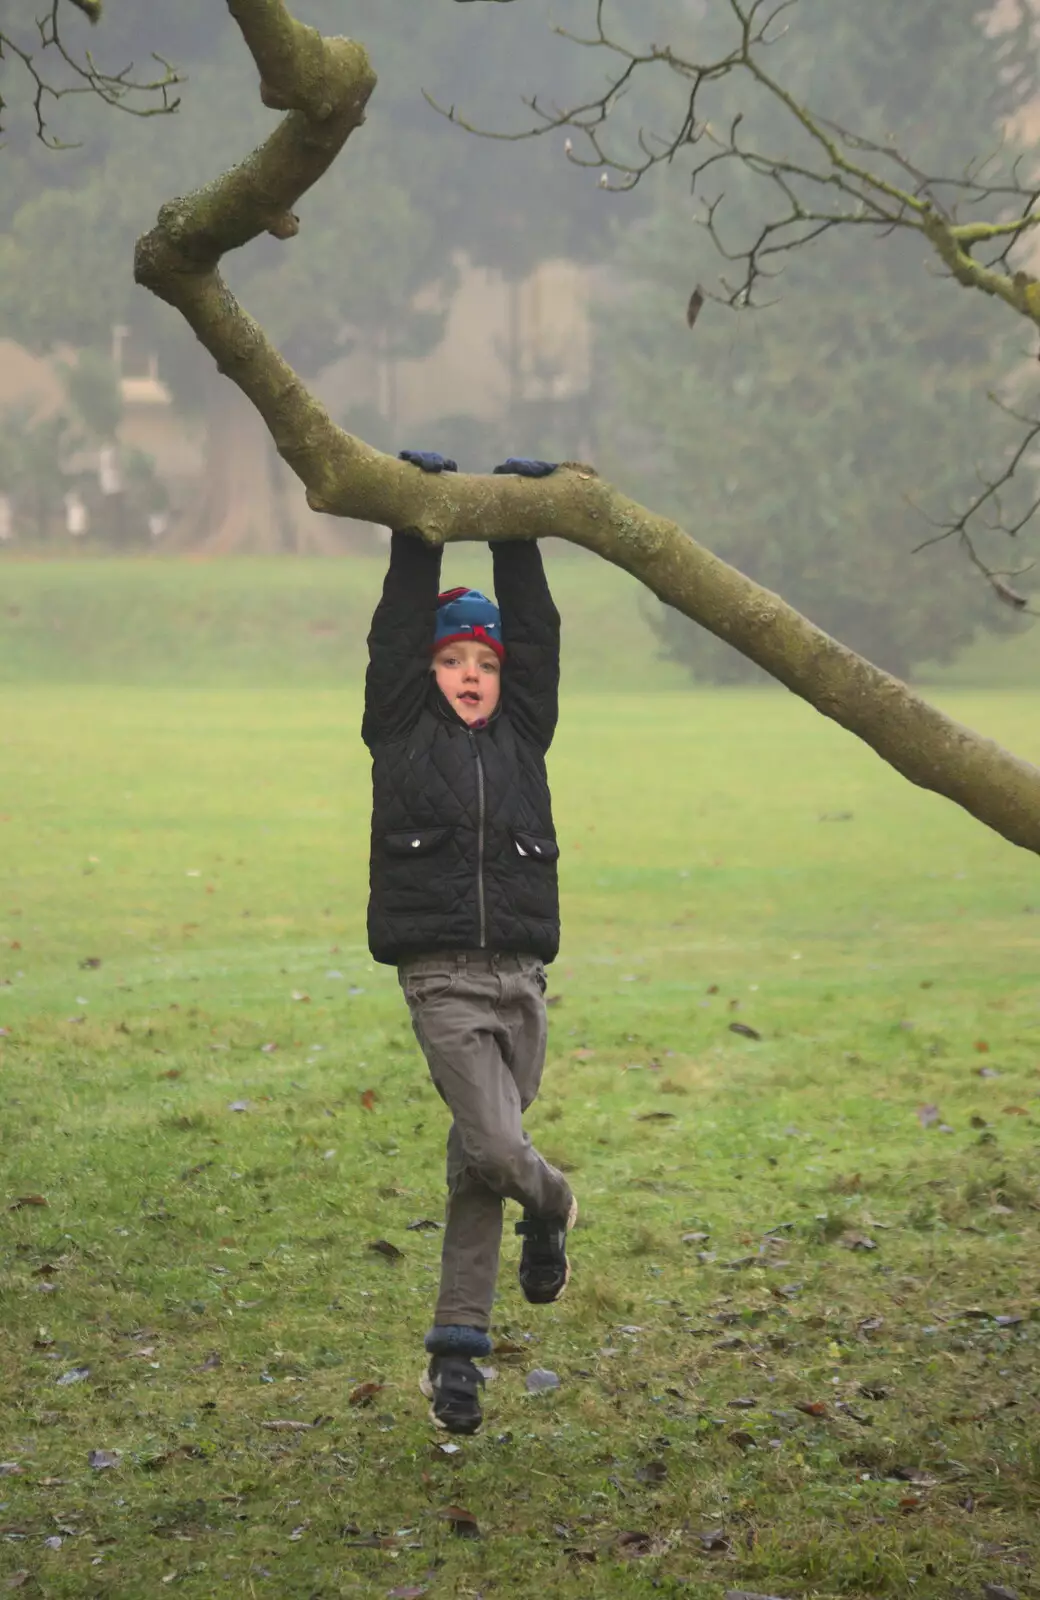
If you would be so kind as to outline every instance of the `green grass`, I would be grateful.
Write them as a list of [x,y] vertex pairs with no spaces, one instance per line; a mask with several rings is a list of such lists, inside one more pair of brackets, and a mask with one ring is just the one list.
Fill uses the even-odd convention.
[[[440,1216],[444,1111],[428,1083],[391,970],[371,966],[363,942],[368,781],[354,690],[40,685],[0,690],[0,1038],[4,1157],[0,1219],[0,1460],[0,1578],[28,1571],[22,1592],[52,1597],[184,1595],[590,1597],[688,1593],[711,1600],[740,1587],[787,1597],[979,1597],[985,1581],[1035,1596],[1040,1478],[1037,1377],[1040,1036],[1040,884],[1035,863],[946,804],[912,789],[851,739],[782,694],[568,694],[552,762],[565,922],[544,1090],[529,1123],[545,1153],[568,1168],[583,1207],[568,1298],[542,1311],[521,1300],[510,1231],[495,1330],[500,1341],[485,1433],[444,1456],[415,1385],[436,1276],[438,1235],[407,1224]],[[953,701],[953,712],[1035,759],[1040,756],[1040,695],[980,694]],[[523,1378],[536,1365],[561,1375],[557,1393],[528,1398]],[[478,1519],[480,1538],[459,1538],[445,1508],[463,1505]],[[396,1265],[367,1248],[378,1238],[404,1251]],[[116,1467],[91,1468],[93,1449],[120,1452]],[[349,1402],[362,1383],[383,1385],[366,1406]],[[324,1418],[308,1432],[263,1426]]]
[[[31,561],[0,553],[0,684],[87,682],[189,687],[304,686],[340,687],[357,680],[364,668],[366,635],[385,569],[385,553],[334,560],[240,559],[174,561],[156,558]],[[547,564],[563,618],[566,679],[572,688],[632,691],[689,688],[689,677],[684,668],[658,659],[656,638],[648,621],[657,604],[628,574],[559,541],[547,542]],[[1040,682],[1040,630],[1033,629],[1013,639],[982,638],[949,667],[922,669],[919,681],[949,687],[1030,688]],[[445,553],[445,582],[489,587],[492,579],[487,548],[471,545]]]

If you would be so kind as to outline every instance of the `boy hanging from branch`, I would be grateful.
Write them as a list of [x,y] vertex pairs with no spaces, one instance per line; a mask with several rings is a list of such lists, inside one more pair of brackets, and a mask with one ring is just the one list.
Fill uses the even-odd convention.
[[[436,1088],[453,1116],[447,1143],[447,1200],[440,1287],[421,1385],[436,1425],[456,1433],[474,1433],[482,1422],[479,1359],[492,1350],[488,1331],[497,1279],[505,1197],[522,1205],[520,1284],[527,1301],[544,1305],[560,1298],[569,1278],[566,1237],[577,1216],[577,1204],[564,1175],[543,1159],[524,1130],[521,1117],[538,1093],[546,1050],[545,967],[559,952],[557,848],[544,758],[556,730],[559,671],[559,622],[536,542],[491,543],[497,605],[475,589],[439,591],[441,552],[407,530],[392,532],[389,568],[370,631],[363,736],[374,761],[368,933],[373,959],[396,966],[414,1029]],[[404,451],[400,457],[429,472],[456,471],[455,463],[432,453]],[[554,470],[553,464],[511,459],[493,470],[539,477]]]

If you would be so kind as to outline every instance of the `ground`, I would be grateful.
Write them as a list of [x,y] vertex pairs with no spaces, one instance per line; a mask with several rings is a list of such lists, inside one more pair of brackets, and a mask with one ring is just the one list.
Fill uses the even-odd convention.
[[[53,1597],[156,1595],[619,1597],[740,1590],[810,1600],[855,1596],[982,1597],[986,1583],[1037,1596],[1040,1187],[1040,880],[1036,863],[940,800],[914,790],[857,743],[781,692],[567,693],[552,768],[560,842],[565,945],[550,973],[551,1035],[545,1090],[529,1121],[538,1144],[568,1171],[583,1204],[569,1294],[553,1309],[527,1307],[514,1280],[518,1240],[508,1235],[484,1434],[446,1453],[416,1387],[436,1271],[445,1127],[391,970],[370,963],[362,936],[368,800],[356,688],[34,682],[44,647],[30,640],[21,681],[0,689],[0,1062],[4,1092],[0,1283],[0,1584]],[[1040,694],[946,692],[944,704],[1025,755],[1040,759]],[[557,1374],[558,1388],[527,1392],[536,1368]]]

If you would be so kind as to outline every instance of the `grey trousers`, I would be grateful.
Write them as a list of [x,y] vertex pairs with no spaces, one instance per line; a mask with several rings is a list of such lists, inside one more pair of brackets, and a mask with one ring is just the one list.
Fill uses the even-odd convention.
[[453,1115],[447,1143],[447,1200],[440,1287],[434,1323],[488,1329],[498,1271],[504,1198],[511,1198],[536,1215],[566,1218],[572,1199],[567,1179],[535,1150],[522,1125],[522,1114],[537,1096],[544,1064],[547,1036],[544,965],[535,956],[454,952],[411,959],[399,967],[399,979],[411,1013],[412,1024],[435,1086]]

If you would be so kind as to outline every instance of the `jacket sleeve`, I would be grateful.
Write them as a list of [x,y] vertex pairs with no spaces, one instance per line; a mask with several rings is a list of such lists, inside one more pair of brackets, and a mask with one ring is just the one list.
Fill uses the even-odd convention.
[[440,547],[430,547],[417,535],[394,530],[391,536],[391,553],[381,598],[375,610],[368,639],[369,657],[366,679],[362,738],[368,747],[406,736],[419,718],[428,688],[431,646],[434,636],[442,552]]
[[504,709],[523,736],[546,752],[551,744],[557,723],[560,664],[560,618],[548,587],[540,551],[535,541],[491,542],[495,593],[502,620],[502,633],[506,656],[503,674],[502,700]]

